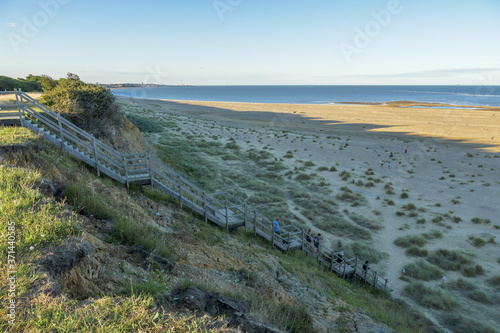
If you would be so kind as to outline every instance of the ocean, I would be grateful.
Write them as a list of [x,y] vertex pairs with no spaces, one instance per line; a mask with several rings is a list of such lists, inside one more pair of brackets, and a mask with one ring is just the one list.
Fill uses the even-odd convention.
[[426,102],[459,105],[500,107],[500,86],[461,86],[457,85],[451,86],[347,86],[277,85],[275,86],[171,86],[143,88],[110,89],[115,95],[119,96],[154,99],[205,101],[240,102],[269,103],[312,104],[330,104],[351,102],[366,103],[384,103],[394,101],[405,101]]

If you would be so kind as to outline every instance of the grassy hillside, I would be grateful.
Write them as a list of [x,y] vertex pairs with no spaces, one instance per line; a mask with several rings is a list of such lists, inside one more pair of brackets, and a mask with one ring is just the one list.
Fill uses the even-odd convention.
[[[235,332],[234,313],[218,316],[191,300],[205,291],[231,301],[237,309],[245,309],[245,317],[264,325],[292,332],[362,331],[378,327],[382,331],[425,332],[434,330],[432,325],[402,304],[361,285],[349,284],[326,271],[311,258],[299,254],[285,254],[270,248],[269,244],[242,231],[230,234],[204,222],[200,216],[179,208],[174,200],[149,188],[126,190],[122,185],[106,178],[98,178],[93,170],[23,128],[0,128],[1,162],[0,172],[1,222],[6,231],[15,233],[14,243],[4,236],[0,244],[3,259],[0,292],[2,303],[0,314],[5,319],[10,311],[7,307],[11,299],[16,299],[14,325],[3,319],[0,329],[21,332],[57,331],[66,332],[112,332],[145,331],[186,332]],[[15,298],[9,292],[9,270],[15,268]],[[6,261],[9,251],[15,255],[15,262]]]
[[25,92],[41,92],[42,88],[41,84],[33,81],[31,81],[15,79],[5,76],[0,76],[0,91],[5,91],[3,90],[12,91],[16,88],[20,88]]

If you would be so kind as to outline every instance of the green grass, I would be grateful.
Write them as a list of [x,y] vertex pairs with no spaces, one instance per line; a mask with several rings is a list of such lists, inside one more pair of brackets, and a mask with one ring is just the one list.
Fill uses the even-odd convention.
[[0,126],[0,146],[16,144],[24,143],[30,141],[35,141],[37,137],[35,134],[26,128],[22,127],[12,127]]
[[489,325],[480,321],[475,320],[464,314],[460,312],[452,312],[443,314],[442,318],[442,322],[448,327],[455,333],[468,333],[472,332],[491,333],[495,333],[499,332]]
[[[153,332],[169,330],[175,326],[175,332],[184,332],[188,333],[205,332],[212,328],[224,328],[225,322],[221,319],[213,319],[209,317],[181,316],[175,316],[167,310],[156,305],[153,297],[146,294],[136,294],[130,297],[118,296],[104,296],[81,303],[76,301],[66,301],[61,298],[48,299],[44,297],[40,297],[34,300],[33,306],[23,312],[17,326],[19,332],[137,332]],[[2,330],[6,328],[0,326]]]
[[[290,256],[286,254],[279,254],[280,260],[280,264],[289,272],[297,276],[302,283],[310,288],[319,292],[329,299],[339,299],[351,306],[362,309],[364,312],[400,332],[437,332],[426,318],[420,313],[413,310],[403,302],[391,299],[387,294],[377,291],[371,288],[367,288],[363,285],[350,284],[342,279],[332,279],[331,273],[315,262],[314,258],[307,256]],[[348,316],[351,310],[347,307],[337,307],[333,309],[341,313],[346,311]]]
[[424,260],[420,259],[404,266],[406,276],[419,280],[427,281],[436,280],[441,278],[444,272],[438,267]]
[[456,308],[458,304],[456,298],[449,293],[442,289],[437,287],[432,287],[426,286],[424,283],[416,281],[418,282],[412,282],[404,288],[403,293],[404,295],[409,297],[421,305],[425,307],[443,310],[450,310]]
[[421,247],[423,247],[427,242],[426,238],[422,235],[409,235],[405,236],[399,237],[394,240],[394,244],[400,247],[407,248],[414,246]]
[[473,277],[484,274],[484,269],[481,265],[477,264],[476,265],[472,264],[468,264],[463,266],[461,271],[464,276],[469,277]]
[[140,116],[135,114],[125,114],[126,118],[130,120],[141,132],[146,133],[159,133],[163,131],[164,130],[163,126],[158,123],[158,122],[145,117]]
[[[0,224],[5,227],[5,232],[9,231],[9,236],[16,237],[15,243],[16,253],[20,254],[29,251],[29,247],[42,247],[51,244],[56,244],[68,236],[77,233],[76,226],[76,221],[74,217],[64,220],[58,218],[58,215],[64,210],[65,202],[55,202],[41,194],[33,187],[42,180],[42,175],[38,172],[32,172],[19,168],[9,168],[0,166],[0,196],[1,200],[0,215]],[[8,241],[8,237],[2,237],[0,241],[0,251],[5,253],[9,246]],[[22,242],[20,238],[22,235]]]
[[431,254],[427,259],[431,263],[445,270],[449,270],[456,271],[461,269],[465,265],[471,264],[472,260],[467,256],[461,253],[460,251],[456,250],[438,249]]
[[428,254],[428,250],[426,249],[421,249],[420,247],[414,246],[412,246],[406,250],[405,253],[406,255],[416,257],[426,257]]

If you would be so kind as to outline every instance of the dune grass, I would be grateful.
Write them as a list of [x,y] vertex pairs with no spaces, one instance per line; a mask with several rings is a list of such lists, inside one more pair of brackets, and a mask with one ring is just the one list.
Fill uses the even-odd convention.
[[457,271],[463,268],[464,266],[472,263],[472,260],[467,256],[457,250],[437,249],[426,259],[431,263],[445,270]]
[[436,309],[445,310],[451,310],[457,307],[458,304],[457,299],[448,292],[438,287],[433,287],[427,286],[423,283],[418,281],[416,282],[412,282],[405,287],[402,293],[407,296],[423,306]]
[[441,278],[444,272],[438,267],[424,260],[420,259],[404,266],[406,276],[419,280],[427,281],[436,280]]

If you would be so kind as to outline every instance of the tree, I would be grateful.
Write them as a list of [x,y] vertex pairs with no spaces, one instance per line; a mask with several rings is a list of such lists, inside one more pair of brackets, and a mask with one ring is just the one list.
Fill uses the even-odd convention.
[[57,81],[53,80],[50,76],[46,75],[38,75],[38,76],[30,74],[26,78],[27,81],[32,81],[37,82],[42,85],[41,86],[44,92],[46,92],[56,87],[57,85]]
[[24,79],[16,79],[5,76],[0,76],[0,90],[3,91],[3,90],[12,91],[16,88],[20,88],[25,92],[38,92],[42,91],[42,87],[40,83],[31,81],[28,81]]
[[55,111],[62,114],[76,125],[85,130],[91,132],[97,136],[106,136],[105,126],[110,121],[115,121],[119,119],[118,114],[118,108],[115,98],[108,89],[81,81],[76,74],[68,73],[68,79],[59,79],[59,84],[53,89],[45,93],[40,100],[41,102]]

